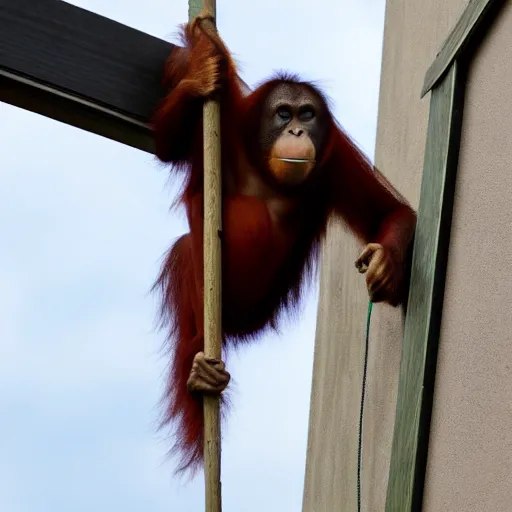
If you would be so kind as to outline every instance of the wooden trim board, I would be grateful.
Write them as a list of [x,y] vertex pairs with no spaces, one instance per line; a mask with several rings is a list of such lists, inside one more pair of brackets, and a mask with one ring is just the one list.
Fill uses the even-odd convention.
[[441,322],[452,213],[462,122],[467,68],[476,49],[492,24],[504,0],[471,0],[426,74],[422,95],[431,90],[430,110],[416,233],[414,242],[408,303],[406,316],[393,440],[385,512],[421,512],[430,429],[438,346]]
[[455,60],[458,59],[475,37],[478,37],[479,29],[483,27],[484,29],[492,23],[493,16],[504,3],[504,0],[470,0],[466,8],[442,46],[434,61],[429,68],[426,74],[423,87],[421,93],[421,98],[433,88],[447,71]]
[[423,175],[412,261],[410,286],[399,379],[399,385],[386,506],[386,512],[420,511],[427,452],[438,342],[441,319],[447,256],[448,252],[455,179],[459,149],[465,81],[456,61],[451,67],[443,80],[432,92]]

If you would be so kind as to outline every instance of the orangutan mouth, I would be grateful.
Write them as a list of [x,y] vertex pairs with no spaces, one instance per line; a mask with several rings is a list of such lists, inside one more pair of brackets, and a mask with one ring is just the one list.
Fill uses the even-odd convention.
[[287,158],[279,158],[280,161],[291,163],[315,163],[315,160],[305,159]]

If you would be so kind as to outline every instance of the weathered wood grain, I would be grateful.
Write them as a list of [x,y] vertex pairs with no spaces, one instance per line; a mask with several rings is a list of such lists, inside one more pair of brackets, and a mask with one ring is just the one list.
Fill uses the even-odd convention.
[[200,14],[200,13],[203,8],[203,1],[201,0],[189,0],[188,7],[189,5],[188,15],[189,13],[189,20],[191,20],[195,17]]
[[505,0],[470,0],[466,8],[444,43],[436,58],[427,71],[421,93],[421,98],[433,88],[452,64],[464,51],[467,46],[471,44],[473,38],[478,36],[479,29],[485,29],[487,24],[491,22],[492,16],[503,4]]
[[[220,102],[216,99],[210,99],[204,103],[203,111],[204,171],[204,352],[208,358],[222,359],[222,277],[221,254],[222,204]],[[219,397],[204,397],[204,432],[205,512],[222,512],[221,482],[221,445],[220,402]],[[206,14],[216,18],[216,0],[203,0],[202,6]],[[189,16],[194,17],[198,12],[198,0],[192,0],[189,6]],[[205,27],[212,33],[216,32],[215,23],[205,22]]]
[[425,471],[437,354],[451,222],[455,181],[459,150],[465,80],[465,73],[461,72],[458,63],[454,62],[443,79],[432,92],[418,219],[413,252],[410,289],[405,327],[394,432],[386,506],[386,512],[420,512]]
[[147,151],[153,151],[152,135],[146,123],[162,93],[160,82],[163,66],[172,48],[169,43],[101,16],[59,0],[0,0],[0,100]]

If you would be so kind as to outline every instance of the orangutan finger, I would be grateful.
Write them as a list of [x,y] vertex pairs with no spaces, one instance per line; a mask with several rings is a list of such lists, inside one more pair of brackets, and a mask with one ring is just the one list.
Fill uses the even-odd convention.
[[190,378],[195,381],[202,381],[209,385],[215,385],[219,382],[215,374],[212,374],[206,371],[205,372],[205,368],[199,365],[193,367]]
[[382,279],[376,280],[372,285],[370,288],[370,291],[372,295],[377,295],[387,288],[388,288],[391,282],[391,279],[389,275],[387,275]]
[[386,262],[379,258],[378,260],[372,260],[369,268],[366,274],[366,281],[368,285],[372,284],[377,281],[381,279],[386,275],[387,271],[387,266]]
[[221,393],[227,386],[222,384],[213,385],[201,380],[197,380],[191,382],[189,386],[189,392],[193,392],[211,395],[217,395]]
[[224,371],[225,369],[225,364],[222,360],[211,358],[205,358],[205,361],[212,367],[218,370],[219,371]]
[[382,247],[378,244],[371,243],[367,244],[356,260],[355,266],[360,269],[364,266],[369,267],[369,261],[374,253]]

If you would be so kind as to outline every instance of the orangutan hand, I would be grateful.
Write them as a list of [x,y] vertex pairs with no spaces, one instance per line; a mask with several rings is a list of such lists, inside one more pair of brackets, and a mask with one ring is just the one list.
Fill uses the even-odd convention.
[[190,393],[200,393],[210,395],[220,395],[227,386],[230,380],[230,374],[225,370],[225,366],[223,362],[215,359],[206,358],[204,352],[199,352],[194,358],[191,371],[187,383],[187,388]]
[[355,263],[360,273],[366,273],[366,282],[368,291],[370,298],[373,302],[378,302],[385,301],[392,302],[395,291],[395,281],[393,261],[389,252],[381,244],[375,243],[370,243],[362,251]]

